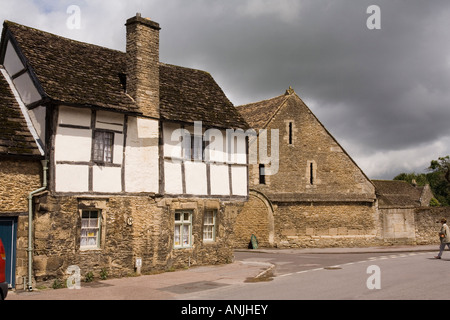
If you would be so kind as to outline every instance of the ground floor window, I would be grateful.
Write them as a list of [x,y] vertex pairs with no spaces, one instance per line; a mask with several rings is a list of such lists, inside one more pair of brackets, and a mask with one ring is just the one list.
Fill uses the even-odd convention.
[[83,210],[81,220],[81,228],[80,249],[96,249],[100,248],[100,236],[101,216],[101,212],[98,210]]
[[192,229],[192,212],[188,211],[176,211],[175,214],[174,242],[174,247],[179,248],[191,247]]
[[203,240],[206,242],[214,242],[215,240],[216,219],[216,210],[207,210],[204,215],[203,232]]

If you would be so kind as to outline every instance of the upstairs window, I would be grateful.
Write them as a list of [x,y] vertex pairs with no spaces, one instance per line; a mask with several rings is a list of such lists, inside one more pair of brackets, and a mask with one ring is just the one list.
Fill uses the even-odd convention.
[[93,161],[97,163],[113,163],[113,153],[114,133],[105,131],[95,131],[94,137],[93,156]]
[[205,150],[209,144],[209,141],[204,141],[203,136],[193,135],[191,136],[188,132],[184,137],[184,156],[185,160],[200,161],[208,160]]

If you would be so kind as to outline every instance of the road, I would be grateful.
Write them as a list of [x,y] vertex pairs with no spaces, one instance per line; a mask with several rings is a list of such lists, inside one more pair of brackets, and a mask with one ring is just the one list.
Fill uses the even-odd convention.
[[432,259],[437,250],[431,251],[436,246],[426,247],[415,247],[392,251],[388,248],[369,250],[360,248],[346,249],[335,248],[310,252],[306,249],[245,251],[235,251],[235,263],[229,265],[197,267],[175,272],[129,278],[105,280],[89,284],[83,284],[80,290],[61,289],[57,290],[37,290],[33,292],[13,292],[8,296],[8,300],[176,300],[218,300],[222,301],[259,300],[383,300],[449,299],[447,292],[450,287],[450,253],[446,250],[442,260]]
[[310,254],[306,255],[267,253],[253,255],[249,253],[237,253],[236,257],[245,261],[257,260],[269,262],[275,264],[274,276],[266,281],[239,284],[234,286],[214,289],[207,292],[198,292],[194,294],[183,295],[182,299],[221,300],[233,299],[242,300],[389,300],[406,300],[449,299],[447,292],[450,287],[450,259],[437,260],[433,258],[435,252],[407,252],[388,254],[384,253],[352,254]]

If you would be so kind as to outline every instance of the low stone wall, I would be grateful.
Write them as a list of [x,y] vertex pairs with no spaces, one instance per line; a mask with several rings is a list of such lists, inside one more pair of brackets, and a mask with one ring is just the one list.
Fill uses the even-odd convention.
[[377,213],[374,206],[369,204],[355,203],[329,204],[328,203],[309,205],[305,204],[289,205],[279,205],[275,211],[275,230],[277,247],[349,247],[368,246],[380,243],[380,236]]
[[450,226],[450,207],[434,207],[432,208],[419,208],[415,209],[414,215],[415,223],[415,229],[416,243],[420,245],[433,244],[439,245],[439,240],[438,233],[441,227],[440,219],[446,218]]

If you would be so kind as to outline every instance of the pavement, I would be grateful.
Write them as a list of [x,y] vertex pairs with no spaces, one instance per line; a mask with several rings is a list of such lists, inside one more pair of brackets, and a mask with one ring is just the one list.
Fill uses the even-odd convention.
[[[81,284],[81,289],[49,289],[35,290],[31,292],[18,290],[9,292],[7,300],[182,300],[190,294],[197,292],[243,283],[247,281],[254,281],[264,275],[275,266],[262,260],[263,261],[235,261],[231,264],[215,266],[201,266],[183,270],[158,274],[107,280]],[[438,252],[438,245],[427,245],[425,246],[394,246],[359,248],[313,248],[291,249],[244,249],[235,251],[260,252],[302,254],[384,253],[417,252]]]

